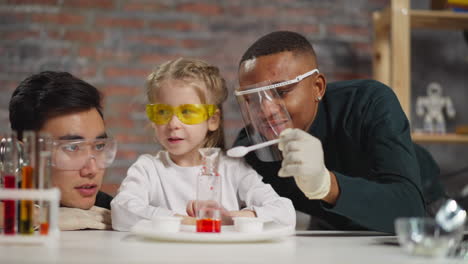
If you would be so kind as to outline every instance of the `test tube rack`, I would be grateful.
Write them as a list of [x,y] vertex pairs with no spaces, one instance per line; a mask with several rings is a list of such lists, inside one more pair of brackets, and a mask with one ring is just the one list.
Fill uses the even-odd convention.
[[[11,235],[0,234],[0,243],[6,243],[13,244],[11,243],[28,244],[42,244],[51,245],[58,241],[60,233],[58,225],[59,206],[60,198],[60,190],[57,188],[51,188],[47,189],[11,189],[13,190],[5,189],[0,189],[0,200],[14,200],[18,201],[23,200],[29,200],[49,202],[49,230],[47,235],[41,235],[37,233],[37,231],[30,235],[17,234]],[[42,211],[42,208],[38,209]]]

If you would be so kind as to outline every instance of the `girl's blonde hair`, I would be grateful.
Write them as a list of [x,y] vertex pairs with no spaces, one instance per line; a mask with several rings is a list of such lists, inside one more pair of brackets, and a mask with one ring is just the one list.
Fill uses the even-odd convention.
[[147,96],[149,103],[157,103],[157,95],[163,82],[167,80],[179,80],[184,81],[195,89],[202,103],[216,104],[220,112],[220,124],[218,129],[214,131],[208,131],[205,141],[202,147],[218,147],[224,149],[223,117],[222,112],[222,104],[227,98],[228,92],[225,80],[221,77],[219,69],[215,66],[211,65],[204,61],[195,59],[180,58],[168,61],[162,64],[153,71],[147,78]]

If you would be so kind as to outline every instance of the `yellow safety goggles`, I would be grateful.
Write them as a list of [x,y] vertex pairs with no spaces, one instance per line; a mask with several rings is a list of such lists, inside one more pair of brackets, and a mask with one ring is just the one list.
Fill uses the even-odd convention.
[[147,104],[146,107],[146,112],[149,119],[157,125],[167,124],[172,118],[175,114],[182,123],[190,125],[202,123],[210,118],[214,114],[217,109],[217,105],[207,104],[187,104],[181,105],[174,107],[169,105],[163,104]]

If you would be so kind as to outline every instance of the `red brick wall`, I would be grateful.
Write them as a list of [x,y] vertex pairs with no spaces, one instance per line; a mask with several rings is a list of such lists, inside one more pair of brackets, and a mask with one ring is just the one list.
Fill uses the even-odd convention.
[[[247,47],[260,36],[275,30],[293,30],[304,34],[315,45],[321,69],[331,81],[352,78],[369,78],[371,74],[371,43],[372,35],[371,12],[387,5],[389,0],[364,0],[356,1],[342,0],[316,1],[268,0],[252,1],[234,0],[226,1],[135,0],[0,0],[0,95],[0,130],[5,130],[9,127],[7,105],[13,90],[20,81],[29,75],[44,70],[57,70],[68,71],[98,87],[104,93],[105,116],[109,132],[119,140],[119,150],[115,165],[108,171],[106,182],[117,184],[124,178],[126,168],[142,153],[154,151],[156,147],[152,142],[152,134],[144,113],[144,80],[153,67],[166,60],[182,56],[202,58],[220,67],[232,90],[236,83],[236,73],[238,61]],[[242,124],[234,98],[231,94],[224,108],[225,113],[226,141],[229,146]]]

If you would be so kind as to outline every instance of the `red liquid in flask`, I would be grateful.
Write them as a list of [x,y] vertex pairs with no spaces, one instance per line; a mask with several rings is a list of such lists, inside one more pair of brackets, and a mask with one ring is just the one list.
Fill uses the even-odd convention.
[[221,230],[221,220],[205,219],[200,219],[199,221],[198,219],[196,223],[197,227],[197,232],[206,232],[219,233]]
[[[9,235],[11,234],[15,234],[15,230],[16,208],[16,204],[15,200],[4,200],[4,233]],[[16,188],[16,179],[14,175],[5,175],[4,178],[4,187],[7,189],[12,189]]]

